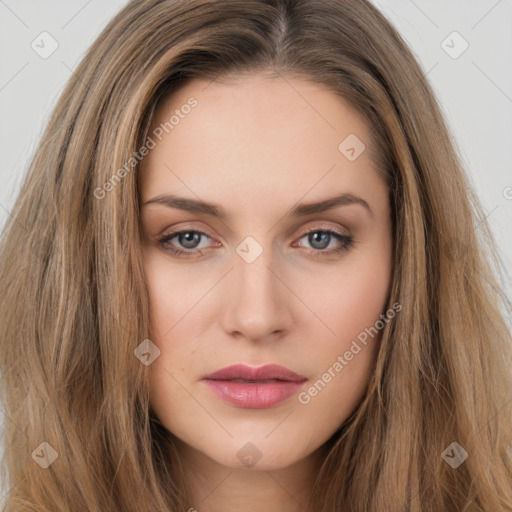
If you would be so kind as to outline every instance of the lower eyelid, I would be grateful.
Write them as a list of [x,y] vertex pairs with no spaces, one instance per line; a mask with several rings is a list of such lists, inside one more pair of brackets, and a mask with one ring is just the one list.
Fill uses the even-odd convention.
[[335,240],[342,246],[328,249],[316,249],[306,248],[318,253],[322,253],[326,254],[331,252],[335,252],[338,248],[339,249],[350,246],[353,240],[352,236],[348,235],[344,235],[336,231],[324,229],[315,229],[307,232],[298,238],[298,241],[312,233],[320,232],[329,234],[331,237],[330,241]]

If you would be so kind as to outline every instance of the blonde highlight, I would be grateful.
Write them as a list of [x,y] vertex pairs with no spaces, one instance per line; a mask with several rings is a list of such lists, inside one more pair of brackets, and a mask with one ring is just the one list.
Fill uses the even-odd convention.
[[[349,101],[372,127],[371,157],[389,187],[395,236],[393,282],[388,304],[402,304],[401,313],[384,327],[378,358],[363,402],[328,443],[328,455],[315,483],[309,510],[368,512],[386,511],[512,511],[511,413],[512,383],[512,339],[502,314],[512,310],[496,278],[501,262],[482,208],[469,183],[431,87],[406,43],[378,10],[365,0],[186,0],[132,0],[105,28],[74,72],[51,117],[0,240],[0,359],[2,396],[7,418],[2,476],[8,495],[3,511],[189,511],[190,493],[172,436],[149,410],[147,368],[133,356],[134,349],[149,334],[148,297],[142,264],[137,164],[107,191],[105,185],[145,143],[158,102],[192,79],[229,81],[257,71],[282,79],[293,75],[321,84]],[[43,440],[56,449],[60,458],[44,471],[29,456]],[[471,455],[456,471],[444,462],[440,454],[455,440]],[[107,192],[100,199],[95,192],[99,187]]]

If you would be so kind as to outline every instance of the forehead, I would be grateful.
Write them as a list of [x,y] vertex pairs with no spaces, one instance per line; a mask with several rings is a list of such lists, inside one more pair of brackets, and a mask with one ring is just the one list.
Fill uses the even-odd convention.
[[[276,135],[280,135],[280,139],[295,135],[299,137],[309,133],[311,141],[330,132],[336,133],[339,137],[345,132],[358,132],[361,138],[369,139],[369,127],[363,118],[348,101],[323,85],[292,76],[282,75],[276,77],[254,73],[232,78],[223,78],[219,81],[192,80],[164,98],[158,106],[153,121],[153,129],[168,122],[173,113],[180,114],[180,124],[190,126],[199,135],[213,129],[220,135],[227,133],[233,136],[238,128],[243,127],[243,133],[238,134],[239,137],[258,134],[264,141],[266,136],[272,141]],[[193,98],[197,104],[192,110],[186,106]],[[172,127],[173,136],[179,133],[178,125]],[[183,116],[181,110],[187,111]]]
[[[277,196],[284,194],[289,186],[298,192],[316,187],[315,182],[321,181],[322,189],[329,191],[345,183],[371,184],[377,177],[367,150],[371,142],[371,131],[365,119],[343,98],[324,86],[289,76],[269,77],[258,73],[220,81],[192,80],[162,100],[156,111],[149,134],[157,133],[159,138],[153,136],[156,145],[143,160],[141,176],[141,192],[144,198],[163,192],[177,189],[209,196],[212,190],[238,191],[243,194],[275,192]],[[347,146],[354,146],[359,154],[356,159],[347,158]]]

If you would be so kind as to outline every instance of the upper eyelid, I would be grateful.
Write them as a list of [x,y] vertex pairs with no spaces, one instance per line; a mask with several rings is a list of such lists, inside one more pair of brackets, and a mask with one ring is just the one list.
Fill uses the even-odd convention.
[[[166,239],[170,240],[181,233],[192,232],[198,233],[202,235],[205,235],[212,240],[216,240],[215,237],[209,234],[208,231],[197,228],[189,227],[185,226],[169,233],[168,234],[164,234],[158,237],[159,240]],[[324,231],[336,233],[338,235],[344,237],[348,237],[352,235],[348,234],[342,234],[339,230],[327,225],[321,225],[317,226],[313,226],[306,228],[300,231],[300,235],[298,239],[302,238],[311,232]],[[192,252],[195,249],[191,249]]]
[[[350,233],[348,227],[344,226],[338,226],[334,227],[333,225],[329,224],[329,221],[311,220],[306,223],[307,227],[303,227],[299,229],[292,229],[295,233],[304,231],[305,232],[319,230],[331,230],[337,232],[343,229],[347,231],[347,237]],[[186,225],[178,227],[175,231],[171,231],[174,235],[183,231],[189,231],[200,232],[206,234],[212,238],[216,237],[210,233],[208,228],[196,227],[192,225]],[[287,236],[292,231],[291,229],[287,231]],[[334,222],[335,224],[339,224],[339,222]],[[229,230],[231,234],[233,230]],[[319,223],[321,224],[314,224]]]
[[[211,235],[207,229],[199,228],[191,226],[184,226],[172,231],[166,235],[161,235],[164,236],[178,234],[182,232],[196,232],[208,235],[212,238],[216,238],[212,235]],[[324,230],[328,230],[332,231],[339,232],[339,228],[334,227],[326,224],[319,225],[315,225],[299,230],[301,232],[319,231]]]

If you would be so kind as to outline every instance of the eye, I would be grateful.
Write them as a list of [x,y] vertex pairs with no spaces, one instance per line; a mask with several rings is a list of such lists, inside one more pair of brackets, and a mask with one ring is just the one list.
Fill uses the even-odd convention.
[[[191,257],[200,256],[206,253],[211,247],[200,246],[203,239],[212,239],[207,233],[201,231],[185,229],[161,236],[157,239],[162,248],[173,255],[179,257]],[[353,237],[348,235],[343,235],[331,229],[322,229],[316,228],[308,231],[299,239],[299,241],[306,237],[309,243],[313,248],[307,251],[314,257],[327,256],[347,251],[352,247],[353,241]],[[337,241],[339,245],[337,247],[326,249],[331,243]],[[174,238],[179,245],[178,247],[171,242]],[[216,241],[216,247],[222,245]]]
[[[190,257],[198,253],[200,255],[204,254],[205,247],[199,247],[199,242],[204,238],[210,238],[210,236],[202,231],[192,230],[181,230],[158,238],[158,243],[167,251],[176,256]],[[179,244],[187,250],[183,250],[175,246],[170,242],[176,238]]]
[[[307,238],[308,243],[312,246],[314,250],[309,252],[315,257],[328,256],[349,250],[352,246],[353,242],[353,237],[348,235],[342,235],[342,234],[330,229],[324,229],[314,228],[303,235],[300,240]],[[342,245],[326,250],[326,248],[332,243],[330,242],[337,242]]]

